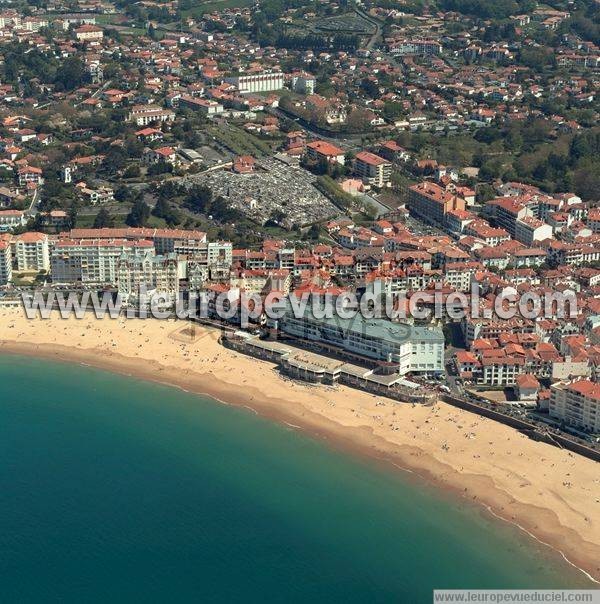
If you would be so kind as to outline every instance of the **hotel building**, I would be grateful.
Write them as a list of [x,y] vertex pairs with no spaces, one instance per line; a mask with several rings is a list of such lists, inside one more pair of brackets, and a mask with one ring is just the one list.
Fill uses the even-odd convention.
[[444,372],[444,336],[441,328],[394,323],[386,319],[367,319],[358,314],[349,320],[336,316],[329,318],[315,318],[309,303],[300,317],[295,317],[290,305],[285,314],[278,322],[279,329],[284,333],[305,340],[313,341],[330,346],[337,352],[362,360],[369,361],[393,368],[394,372],[403,375],[410,373],[422,373],[431,374]]

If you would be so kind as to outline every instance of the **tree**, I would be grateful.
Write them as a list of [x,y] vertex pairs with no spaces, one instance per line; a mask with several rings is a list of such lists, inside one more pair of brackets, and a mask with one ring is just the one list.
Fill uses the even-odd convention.
[[152,211],[152,215],[164,219],[168,226],[175,226],[181,222],[181,214],[174,208],[170,205],[165,197],[159,196],[158,200]]
[[115,145],[112,145],[109,149],[102,163],[102,167],[108,174],[115,174],[125,166],[126,160],[126,156],[125,152],[122,148]]
[[141,227],[146,225],[151,213],[150,209],[141,196],[138,196],[132,207],[130,212],[127,216],[126,221],[126,225],[133,227]]
[[101,208],[96,216],[93,224],[93,228],[97,229],[102,228],[111,228],[114,224],[114,220],[106,208]]
[[77,223],[77,214],[78,212],[77,207],[75,203],[72,203],[70,207],[69,207],[67,220],[68,224],[68,228],[71,229],[75,228]]
[[55,84],[58,90],[72,90],[80,86],[88,80],[89,76],[82,61],[77,57],[68,57],[57,70],[55,78]]
[[124,178],[135,178],[140,176],[141,172],[140,167],[136,164],[132,164],[127,167],[124,172],[123,175]]
[[185,199],[185,205],[194,211],[199,213],[204,212],[212,200],[213,196],[212,190],[207,185],[195,185],[189,192]]
[[150,165],[148,168],[147,173],[148,176],[153,176],[167,173],[171,173],[173,170],[173,166],[169,163],[165,161],[160,161]]
[[574,173],[574,178],[575,192],[585,200],[597,200],[600,196],[600,162],[589,162],[589,166],[586,166],[579,169]]

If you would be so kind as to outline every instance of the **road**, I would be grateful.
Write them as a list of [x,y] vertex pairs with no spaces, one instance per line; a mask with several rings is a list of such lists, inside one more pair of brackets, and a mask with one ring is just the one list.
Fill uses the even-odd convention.
[[375,31],[365,46],[365,50],[371,50],[375,44],[379,42],[381,38],[382,34],[382,29],[378,20],[373,17],[359,8],[354,8],[355,12],[366,21],[371,24],[375,26]]

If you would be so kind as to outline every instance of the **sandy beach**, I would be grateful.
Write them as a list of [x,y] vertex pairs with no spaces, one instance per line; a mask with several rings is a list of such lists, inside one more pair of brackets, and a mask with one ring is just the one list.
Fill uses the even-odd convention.
[[177,386],[189,391],[206,394],[224,402],[248,407],[259,413],[302,430],[317,434],[335,444],[390,462],[458,493],[467,500],[484,506],[494,515],[519,526],[596,580],[600,582],[600,464],[566,451],[531,440],[511,428],[440,402],[430,408],[404,404],[343,387],[310,386],[282,378],[272,364],[242,355],[219,346],[217,330],[198,327],[193,334],[183,322],[131,319],[96,319],[90,315],[82,320],[63,320],[56,316],[48,320],[27,320],[21,308],[0,308],[0,352],[12,352],[88,364],[122,373]]

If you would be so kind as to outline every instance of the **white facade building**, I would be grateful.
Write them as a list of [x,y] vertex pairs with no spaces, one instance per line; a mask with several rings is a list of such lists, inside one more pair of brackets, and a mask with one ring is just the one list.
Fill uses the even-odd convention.
[[236,86],[240,93],[248,93],[267,92],[279,90],[284,87],[284,74],[280,72],[261,72],[263,73],[245,75],[241,74],[237,76],[226,78],[226,81]]
[[551,386],[551,395],[549,405],[549,416],[562,421],[567,425],[580,429],[596,433],[600,431],[600,384],[584,379],[570,383],[560,382]]
[[314,317],[310,302],[306,307],[302,316],[296,317],[290,306],[278,325],[283,332],[305,340],[317,341],[334,347],[347,354],[363,357],[389,365],[394,366],[395,372],[404,375],[412,372],[432,374],[444,372],[444,337],[441,328],[393,323],[386,319],[365,319],[359,313],[349,320],[337,316],[321,319]]
[[130,303],[139,302],[139,295],[143,287],[149,295],[155,294],[163,296],[166,304],[171,304],[176,301],[179,291],[178,261],[175,253],[167,256],[156,256],[153,250],[148,250],[141,254],[124,253],[119,259],[117,265],[118,292],[122,300]]
[[12,255],[10,242],[5,240],[0,240],[0,286],[8,284],[12,279]]
[[9,231],[15,228],[25,225],[25,217],[24,212],[17,210],[5,210],[0,212],[0,232],[4,232]]
[[154,247],[151,241],[143,240],[131,241],[123,239],[94,239],[71,240],[65,239],[57,242],[52,252],[51,259],[51,271],[53,283],[108,285],[116,285],[118,280],[118,261],[125,254],[133,255],[138,254],[154,254]]
[[32,232],[28,232],[16,237],[15,242],[15,253],[17,269],[20,271],[36,271],[49,270],[50,266],[48,237],[45,233]]

